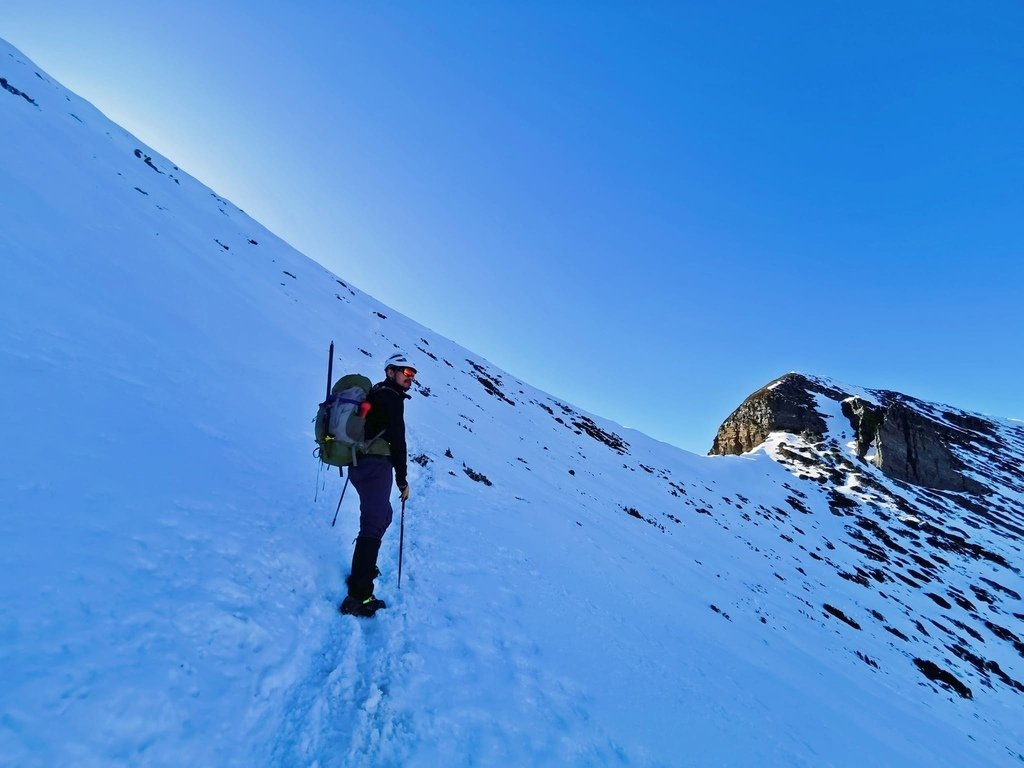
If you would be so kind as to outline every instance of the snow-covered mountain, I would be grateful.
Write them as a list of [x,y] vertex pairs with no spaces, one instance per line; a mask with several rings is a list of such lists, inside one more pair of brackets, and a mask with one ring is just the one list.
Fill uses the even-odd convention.
[[[929,679],[967,699],[1000,691],[1023,693],[1024,620],[1019,589],[1024,539],[1024,424],[995,420],[888,391],[845,387],[827,379],[790,374],[751,395],[722,425],[711,452],[723,454],[760,450],[788,468],[806,486],[788,499],[790,510],[760,508],[756,516],[782,523],[782,517],[814,516],[811,536],[794,524],[789,536],[780,534],[834,574],[864,589],[852,603],[857,607],[855,619],[833,605],[825,610],[848,625],[873,636],[872,644],[890,645],[882,630],[900,641],[894,644]],[[822,577],[814,591],[832,587]],[[826,511],[839,520],[822,522]]]
[[[1021,530],[1024,520],[1024,425],[813,377],[788,375],[755,394],[722,427],[714,456],[696,456],[625,429],[546,394],[369,297],[300,254],[0,42],[0,254],[4,268],[0,331],[3,460],[0,464],[0,765],[443,766],[467,765],[1002,766],[1023,763],[1024,623]],[[381,362],[397,348],[416,356],[421,375],[407,410],[412,457],[401,590],[397,588],[398,522],[385,539],[377,592],[390,606],[370,622],[337,614],[358,517],[354,493],[345,498],[336,529],[330,523],[342,482],[313,459],[312,417],[326,387],[326,345],[337,343],[334,371],[380,375]]]

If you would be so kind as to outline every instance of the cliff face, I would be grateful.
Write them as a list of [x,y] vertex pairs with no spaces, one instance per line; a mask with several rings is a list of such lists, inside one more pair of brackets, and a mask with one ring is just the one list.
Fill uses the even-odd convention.
[[979,419],[972,429],[961,428],[927,416],[921,408],[915,408],[908,399],[886,392],[888,404],[882,407],[874,406],[858,397],[849,398],[841,403],[842,411],[855,431],[860,458],[873,446],[877,449],[873,463],[892,478],[928,488],[982,494],[988,490],[983,484],[963,474],[964,465],[952,452],[952,446],[964,447],[985,434],[984,423]]
[[710,455],[728,455],[749,452],[763,443],[773,431],[801,436],[812,443],[820,443],[827,434],[826,421],[819,409],[821,398],[837,403],[853,431],[857,456],[870,461],[890,478],[926,488],[981,494],[988,490],[984,484],[964,474],[965,466],[953,450],[992,443],[993,431],[984,419],[969,414],[949,412],[937,413],[932,405],[896,392],[876,390],[867,395],[856,394],[825,380],[790,373],[749,396],[724,422],[716,435]]

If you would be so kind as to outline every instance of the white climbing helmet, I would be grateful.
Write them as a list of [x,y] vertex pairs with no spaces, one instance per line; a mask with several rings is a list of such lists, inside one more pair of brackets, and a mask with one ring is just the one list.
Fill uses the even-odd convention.
[[410,368],[414,371],[417,371],[416,367],[409,361],[404,353],[395,353],[386,360],[384,368],[386,372],[390,368]]

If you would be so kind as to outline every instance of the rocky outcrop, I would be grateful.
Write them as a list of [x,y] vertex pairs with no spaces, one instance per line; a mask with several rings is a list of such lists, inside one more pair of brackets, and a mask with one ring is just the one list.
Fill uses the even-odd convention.
[[839,403],[855,434],[858,458],[867,458],[891,478],[931,489],[981,494],[987,491],[986,486],[964,474],[965,467],[953,451],[953,447],[988,439],[985,421],[965,414],[935,414],[931,405],[898,393],[886,391],[871,391],[875,403],[847,392],[827,381],[791,372],[748,397],[720,427],[710,453],[714,455],[739,454],[752,450],[763,443],[771,432],[779,431],[801,436],[813,443],[823,440],[827,431],[825,419],[818,411],[815,395],[821,395]]
[[949,447],[963,441],[962,430],[930,417],[894,393],[886,393],[888,404],[883,407],[870,405],[857,396],[842,401],[842,410],[855,430],[859,456],[863,458],[871,445],[877,450],[871,461],[890,477],[927,488],[980,494],[988,490],[985,486],[963,474],[963,466]]
[[[1020,613],[1024,500],[1024,425],[974,414],[889,391],[846,387],[830,380],[790,373],[752,394],[721,426],[711,453],[743,453],[759,447],[791,474],[783,503],[755,508],[749,497],[722,498],[737,509],[724,528],[749,531],[747,524],[779,526],[779,540],[796,548],[795,559],[811,558],[814,569],[830,569],[869,600],[878,599],[878,609],[863,610],[847,587],[814,579],[829,597],[819,601],[822,616],[858,643],[862,634],[897,644],[933,691],[979,700],[995,690],[1024,694],[1019,658],[1024,657],[1024,613]],[[883,668],[873,656],[858,650],[857,657],[875,669]],[[901,618],[887,618],[888,606],[900,606]],[[769,539],[761,536],[750,548],[757,553]],[[711,609],[728,619],[729,613],[712,603]]]
[[739,454],[752,450],[763,443],[771,432],[780,431],[803,436],[813,441],[821,440],[826,430],[825,420],[817,411],[815,401],[811,393],[815,387],[812,381],[799,374],[789,374],[750,395],[724,422],[716,435],[710,454],[715,455]]

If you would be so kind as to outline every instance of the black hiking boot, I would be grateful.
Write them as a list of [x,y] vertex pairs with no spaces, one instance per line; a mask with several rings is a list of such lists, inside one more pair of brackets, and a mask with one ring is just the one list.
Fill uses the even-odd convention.
[[360,617],[373,617],[377,611],[386,607],[385,602],[376,598],[372,595],[367,598],[361,599],[350,595],[345,598],[340,607],[340,613],[348,615],[352,615]]

